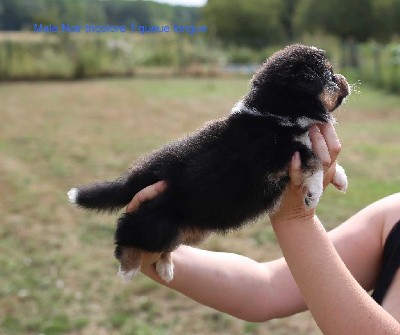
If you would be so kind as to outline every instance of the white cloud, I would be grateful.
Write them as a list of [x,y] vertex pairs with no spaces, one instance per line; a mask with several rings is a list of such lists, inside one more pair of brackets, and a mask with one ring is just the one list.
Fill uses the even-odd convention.
[[155,1],[163,3],[167,3],[173,5],[194,6],[200,7],[205,5],[207,1],[208,0],[155,0]]

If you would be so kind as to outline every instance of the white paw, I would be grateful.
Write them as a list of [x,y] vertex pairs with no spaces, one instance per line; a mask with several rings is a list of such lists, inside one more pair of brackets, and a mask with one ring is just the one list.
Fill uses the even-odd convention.
[[309,191],[308,190],[304,198],[304,202],[307,207],[307,208],[311,209],[316,208],[320,199],[321,195],[322,194],[316,193]]
[[318,197],[314,194],[308,191],[304,198],[304,202],[308,209],[316,208],[316,207],[319,201],[319,197]]
[[343,167],[338,164],[336,164],[336,170],[335,174],[333,178],[333,183],[337,189],[345,193],[347,191],[348,185],[348,181],[347,176]]
[[78,189],[76,188],[72,188],[67,194],[70,202],[73,204],[76,204],[77,202],[78,193]]
[[158,273],[163,280],[168,283],[173,279],[174,271],[174,267],[172,262],[165,261],[161,259],[156,262],[156,269]]
[[117,275],[122,278],[124,282],[130,281],[130,280],[138,274],[140,269],[138,268],[133,269],[129,271],[122,270],[120,265]]
[[323,192],[323,170],[318,170],[304,180],[305,192],[304,202],[307,207],[310,208],[316,208],[316,207]]

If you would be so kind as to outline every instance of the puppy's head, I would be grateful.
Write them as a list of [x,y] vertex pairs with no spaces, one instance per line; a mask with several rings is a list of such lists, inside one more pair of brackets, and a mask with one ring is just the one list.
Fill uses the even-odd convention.
[[324,51],[316,48],[296,44],[285,48],[269,57],[252,78],[250,91],[244,99],[245,106],[256,109],[260,113],[269,113],[284,117],[293,122],[297,122],[302,119],[318,122],[328,122],[331,118],[330,113],[338,107],[350,92],[349,86],[344,76],[338,74],[334,74],[330,63],[327,59]]

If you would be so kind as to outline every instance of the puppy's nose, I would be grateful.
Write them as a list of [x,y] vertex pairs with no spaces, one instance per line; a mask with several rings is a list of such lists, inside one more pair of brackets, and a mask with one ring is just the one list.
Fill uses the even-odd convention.
[[336,82],[340,89],[341,95],[341,96],[346,97],[350,92],[350,88],[348,83],[346,79],[343,75],[339,74],[335,74],[335,78]]

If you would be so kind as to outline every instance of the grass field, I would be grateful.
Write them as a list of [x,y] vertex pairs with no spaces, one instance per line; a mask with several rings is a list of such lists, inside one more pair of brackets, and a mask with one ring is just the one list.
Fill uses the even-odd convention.
[[[200,126],[204,121],[225,115],[231,107],[246,91],[247,79],[175,79],[161,80],[128,79],[69,82],[4,84],[0,86],[0,187],[2,198],[0,205],[0,326],[1,334],[138,334],[320,334],[308,312],[293,317],[257,324],[241,321],[197,304],[177,293],[166,289],[141,275],[127,285],[115,275],[118,265],[113,256],[113,232],[116,216],[96,215],[77,210],[68,204],[66,193],[71,186],[97,179],[110,179],[116,177],[138,156]],[[337,114],[338,130],[343,146],[341,162],[347,171],[350,182],[348,193],[343,195],[333,189],[327,189],[319,207],[320,217],[328,229],[332,228],[360,208],[381,197],[400,190],[400,145],[400,98],[360,86],[361,94],[353,94]],[[280,256],[280,251],[266,219],[231,235],[213,238],[202,247],[239,253],[258,260],[267,260]]]

